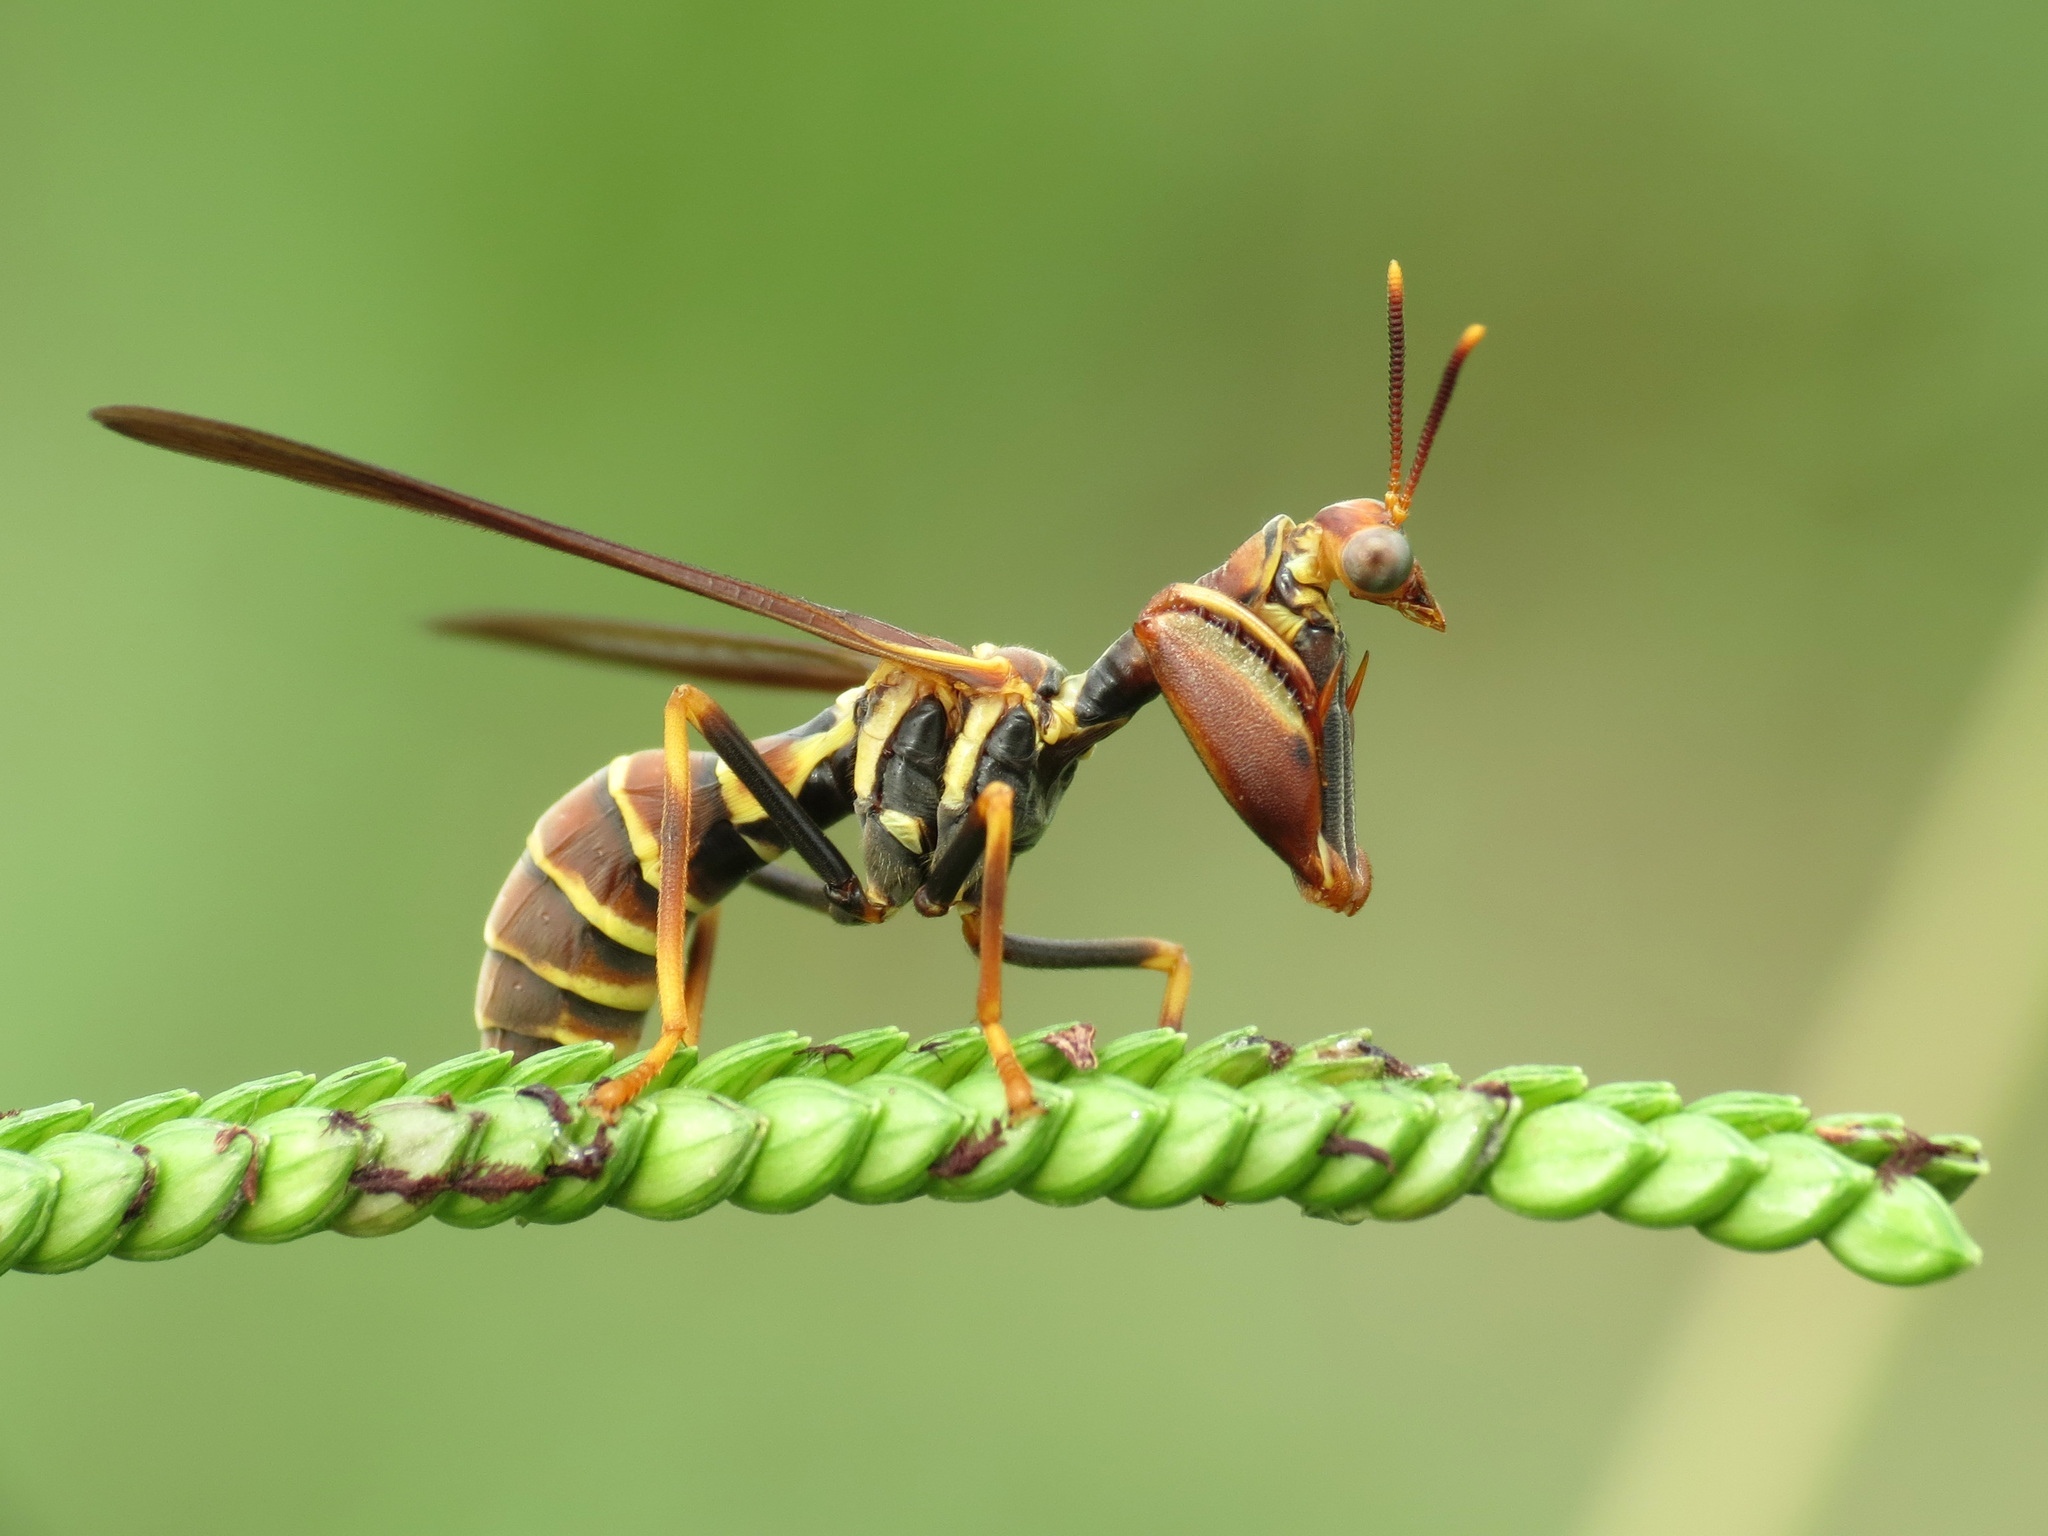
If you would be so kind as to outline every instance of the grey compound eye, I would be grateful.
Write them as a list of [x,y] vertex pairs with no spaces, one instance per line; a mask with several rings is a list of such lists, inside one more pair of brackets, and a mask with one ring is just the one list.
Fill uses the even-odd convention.
[[1405,585],[1413,571],[1414,557],[1408,541],[1400,531],[1390,526],[1381,525],[1366,528],[1350,537],[1342,547],[1341,562],[1345,578],[1356,589],[1378,596],[1395,592]]

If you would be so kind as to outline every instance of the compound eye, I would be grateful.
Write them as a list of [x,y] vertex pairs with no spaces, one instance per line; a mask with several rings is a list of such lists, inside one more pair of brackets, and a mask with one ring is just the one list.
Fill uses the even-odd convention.
[[1346,541],[1341,552],[1341,564],[1346,581],[1356,590],[1375,595],[1385,595],[1399,591],[1408,581],[1414,567],[1414,556],[1406,536],[1393,527],[1381,525],[1360,530]]

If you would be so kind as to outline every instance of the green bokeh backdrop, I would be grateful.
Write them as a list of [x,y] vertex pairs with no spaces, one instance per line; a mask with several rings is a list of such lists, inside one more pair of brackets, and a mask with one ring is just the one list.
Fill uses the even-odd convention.
[[[1380,881],[1354,921],[1311,910],[1216,797],[1163,709],[1098,754],[1016,887],[1017,922],[1050,933],[1162,932],[1191,946],[1198,1035],[1250,1021],[1293,1037],[1364,1022],[1394,1049],[1471,1068],[1536,1058],[1707,1090],[1777,1081],[2044,552],[2039,424],[2048,397],[2041,12],[2019,8],[1382,4],[38,6],[0,7],[0,792],[6,796],[0,1103],[96,1097],[463,1048],[481,915],[536,813],[609,755],[656,741],[661,684],[433,639],[420,621],[465,606],[538,606],[719,623],[711,606],[472,532],[139,450],[86,424],[88,406],[132,399],[251,421],[962,642],[1030,643],[1085,665],[1161,584],[1198,575],[1266,518],[1379,488],[1380,266],[1404,260],[1417,366],[1431,372],[1464,322],[1489,323],[1411,526],[1452,626],[1438,637],[1367,611],[1360,813]],[[1278,1211],[1060,1212],[1011,1203],[814,1213],[336,1241],[0,1283],[0,1529],[641,1530],[1567,1530],[1706,1245],[1595,1222],[1551,1230],[1472,1205],[1424,1227],[1338,1230]],[[2010,1459],[2045,1433],[2037,1194],[2048,1145],[2014,1137],[1970,1213],[1992,1267],[1922,1297],[1823,1527],[2020,1530],[2037,1511]],[[949,923],[852,933],[743,895],[729,914],[709,1035],[965,1022],[972,966]],[[1156,1004],[1153,978],[1017,976],[1013,1020],[1138,1026]],[[764,733],[799,715],[788,698],[731,689],[733,712]]]

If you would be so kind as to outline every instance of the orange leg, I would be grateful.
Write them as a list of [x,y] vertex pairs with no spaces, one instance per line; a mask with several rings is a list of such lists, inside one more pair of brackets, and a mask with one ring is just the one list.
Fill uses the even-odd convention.
[[682,1044],[695,1047],[699,1042],[712,964],[715,953],[722,908],[713,907],[697,915],[690,925],[690,935],[684,965],[684,1006],[689,1028]]
[[1182,946],[1168,941],[1154,939],[1142,941],[1154,947],[1154,951],[1138,964],[1143,968],[1163,972],[1167,975],[1158,1027],[1178,1031],[1181,1027],[1191,987],[1191,965]]
[[[677,1048],[697,1043],[717,928],[717,909],[706,910],[690,925],[687,910],[687,869],[692,840],[692,792],[688,735],[694,701],[691,695],[710,700],[686,684],[674,690],[664,710],[664,767],[662,820],[659,834],[660,876],[656,921],[657,988],[662,1020],[661,1032],[654,1046],[636,1067],[599,1085],[588,1102],[604,1118],[612,1120],[662,1072]],[[692,927],[695,931],[685,956],[685,934]]]
[[992,1060],[1004,1085],[1011,1123],[1043,1113],[1002,1022],[1002,937],[1012,850],[1013,790],[1009,784],[999,782],[988,785],[977,798],[975,812],[986,828],[979,907],[975,915],[982,933],[996,940],[979,945],[979,979],[975,1012]]
[[634,1069],[600,1085],[589,1100],[597,1112],[612,1119],[658,1076],[678,1048],[697,1045],[718,920],[715,907],[691,916],[687,911],[688,864],[695,847],[689,735],[694,727],[762,808],[791,847],[816,871],[828,906],[857,922],[878,922],[888,911],[868,897],[849,864],[722,708],[705,692],[686,683],[674,689],[664,710],[662,819],[659,836],[660,878],[655,928],[657,984],[663,1029],[654,1046]]

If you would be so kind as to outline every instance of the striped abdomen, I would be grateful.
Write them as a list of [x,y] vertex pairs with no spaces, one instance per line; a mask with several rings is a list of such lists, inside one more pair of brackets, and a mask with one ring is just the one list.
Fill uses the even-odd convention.
[[[621,757],[562,797],[538,821],[485,922],[485,952],[475,1012],[485,1046],[527,1055],[552,1045],[599,1038],[629,1049],[640,1037],[645,1013],[656,1002],[655,923],[659,879],[662,755],[658,748]],[[692,911],[715,905],[751,873],[782,851],[782,843],[753,800],[710,753],[692,753],[693,841],[689,859],[688,898]],[[797,729],[756,743],[763,755],[816,819],[827,824],[849,813],[852,704],[856,692]]]

